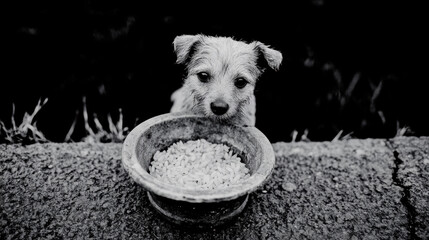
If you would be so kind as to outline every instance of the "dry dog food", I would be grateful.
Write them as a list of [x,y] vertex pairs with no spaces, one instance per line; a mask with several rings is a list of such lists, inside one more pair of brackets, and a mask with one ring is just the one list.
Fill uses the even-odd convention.
[[249,170],[237,155],[227,146],[223,144],[217,144],[211,143],[203,139],[193,140],[185,142],[180,141],[172,145],[164,151],[157,151],[154,156],[149,169],[150,174],[163,181],[174,185],[192,189],[213,189],[224,188],[239,183],[250,176]]

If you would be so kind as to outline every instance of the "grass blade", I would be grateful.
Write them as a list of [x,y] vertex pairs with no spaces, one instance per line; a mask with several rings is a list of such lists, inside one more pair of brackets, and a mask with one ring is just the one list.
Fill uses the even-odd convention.
[[74,132],[77,120],[79,114],[79,110],[76,110],[75,118],[74,119],[71,126],[68,131],[65,137],[64,142],[69,142],[71,140],[71,136]]
[[89,125],[88,115],[87,110],[86,103],[86,99],[85,95],[82,99],[83,103],[83,111],[84,123],[85,129],[88,133],[91,136],[95,136],[95,133],[94,132]]

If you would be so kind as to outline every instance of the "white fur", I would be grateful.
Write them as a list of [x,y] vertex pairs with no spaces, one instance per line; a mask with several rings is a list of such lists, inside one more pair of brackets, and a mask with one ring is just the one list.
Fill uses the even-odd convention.
[[[254,88],[257,80],[264,70],[263,68],[257,66],[258,57],[262,56],[272,69],[278,70],[282,59],[282,54],[278,51],[270,48],[262,43],[257,41],[249,43],[239,41],[226,37],[215,37],[200,35],[184,35],[176,37],[173,43],[175,51],[177,55],[177,63],[182,64],[186,64],[187,75],[184,80],[183,86],[174,92],[171,97],[173,104],[171,112],[189,111],[195,113],[233,124],[255,126],[255,121],[256,103],[254,93]],[[220,100],[228,104],[229,108],[225,114],[221,115],[217,115],[212,112],[210,106],[215,100]],[[243,78],[249,83],[242,88],[238,88],[235,84],[238,78]],[[204,72],[210,76],[210,80],[206,82],[200,81],[198,74]]]

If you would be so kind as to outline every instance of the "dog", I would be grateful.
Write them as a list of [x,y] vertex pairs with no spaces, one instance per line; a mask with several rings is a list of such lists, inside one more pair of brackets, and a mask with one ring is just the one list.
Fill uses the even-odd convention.
[[238,41],[231,37],[218,37],[199,34],[197,35],[184,35],[178,36],[172,41],[177,58],[176,64],[184,64],[186,72],[182,86],[171,94],[172,106],[170,112],[191,112],[198,115],[203,115],[228,124],[251,126],[255,126],[256,102],[254,92],[256,81],[268,66],[277,72],[283,59],[281,52],[273,49],[269,46],[257,41],[250,42]]

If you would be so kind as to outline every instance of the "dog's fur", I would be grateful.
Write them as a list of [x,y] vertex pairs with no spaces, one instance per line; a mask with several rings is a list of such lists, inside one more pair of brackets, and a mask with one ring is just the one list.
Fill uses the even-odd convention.
[[173,104],[171,112],[189,111],[193,113],[210,117],[220,121],[238,125],[244,125],[255,126],[256,103],[254,93],[255,83],[267,65],[273,69],[278,70],[282,60],[282,54],[266,45],[257,41],[249,43],[238,41],[228,37],[216,37],[201,35],[183,35],[176,37],[173,43],[178,63],[186,65],[186,74],[183,86],[174,92],[171,97]]

